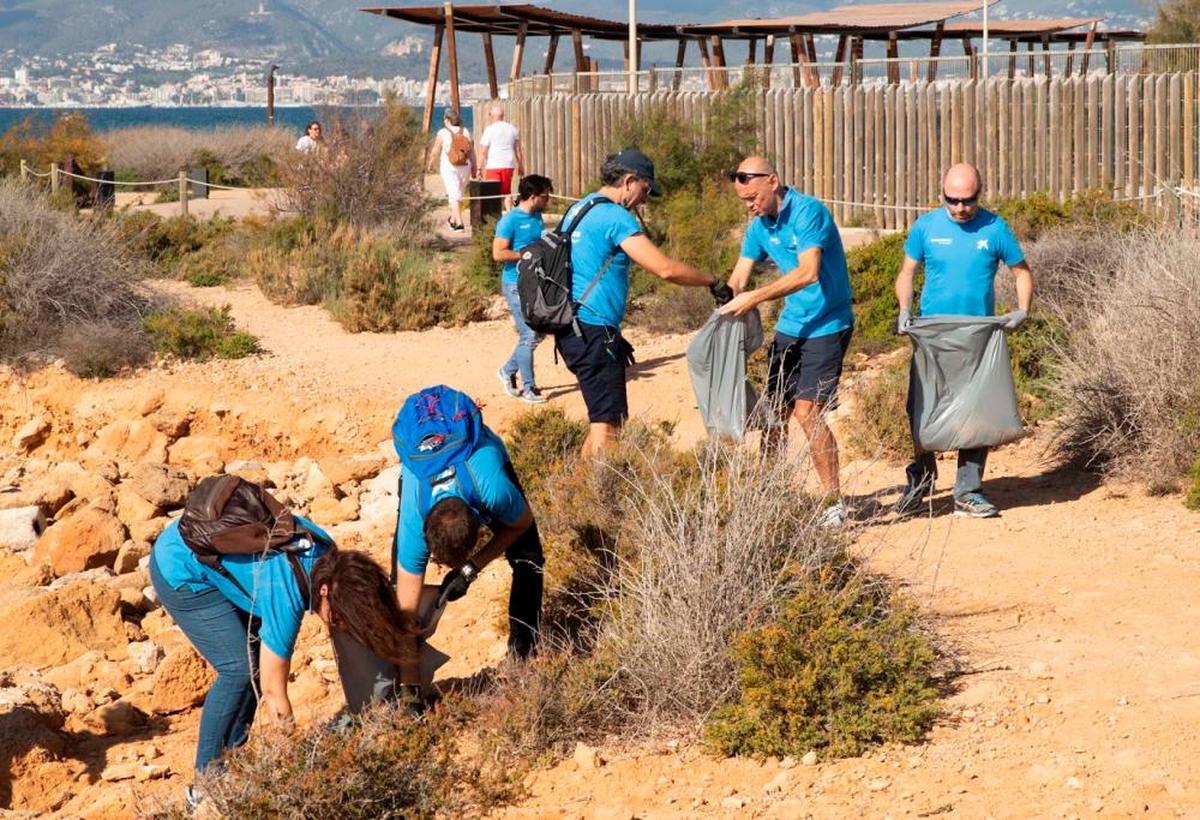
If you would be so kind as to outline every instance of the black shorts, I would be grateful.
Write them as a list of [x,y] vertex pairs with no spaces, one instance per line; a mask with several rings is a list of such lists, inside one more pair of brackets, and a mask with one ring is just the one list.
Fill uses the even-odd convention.
[[616,328],[578,323],[582,336],[576,336],[573,330],[566,330],[556,336],[557,348],[568,368],[576,377],[588,411],[590,423],[621,423],[629,416],[625,376],[626,365],[631,360],[632,348]]
[[783,406],[789,406],[797,400],[810,401],[829,408],[835,406],[844,357],[852,335],[852,327],[832,334],[800,339],[777,332],[768,351],[768,373],[766,395],[769,400]]

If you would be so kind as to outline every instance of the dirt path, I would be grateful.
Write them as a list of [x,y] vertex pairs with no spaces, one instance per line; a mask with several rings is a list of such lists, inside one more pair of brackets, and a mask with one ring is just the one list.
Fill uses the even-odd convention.
[[[1176,497],[1151,498],[1138,488],[1101,485],[1087,475],[1055,470],[1046,462],[1044,435],[993,454],[987,490],[1005,513],[999,520],[975,521],[951,517],[945,494],[935,502],[935,516],[863,528],[857,546],[941,616],[944,629],[962,653],[965,672],[948,704],[950,716],[923,746],[884,750],[862,759],[783,769],[773,762],[711,761],[691,751],[614,752],[606,766],[591,771],[570,760],[534,778],[532,799],[510,816],[658,816],[743,812],[779,817],[834,814],[983,816],[1163,814],[1200,812],[1200,691],[1200,659],[1192,623],[1200,609],[1200,517],[1185,510]],[[314,398],[355,395],[391,406],[408,391],[437,380],[462,386],[488,403],[487,419],[501,428],[525,407],[503,395],[493,373],[513,339],[506,321],[422,333],[347,335],[317,308],[273,309],[253,288],[189,292],[189,296],[209,303],[230,302],[237,320],[260,337],[271,354],[263,363],[292,375]],[[681,442],[701,436],[682,356],[686,337],[643,337],[632,334],[643,362],[629,387],[634,413],[677,422]],[[849,492],[865,499],[882,498],[902,477],[901,466],[856,461],[845,468]],[[584,407],[569,375],[545,344],[538,352],[540,379],[554,402],[579,417]],[[944,462],[942,485],[954,466]]]

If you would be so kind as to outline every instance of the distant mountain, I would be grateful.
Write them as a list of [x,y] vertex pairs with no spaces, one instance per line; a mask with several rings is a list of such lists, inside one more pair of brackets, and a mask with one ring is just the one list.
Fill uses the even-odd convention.
[[[430,30],[359,12],[360,3],[343,0],[192,0],[181,2],[145,0],[0,0],[0,52],[11,50],[19,57],[36,54],[50,56],[88,52],[109,43],[142,45],[162,48],[178,42],[197,48],[215,48],[235,56],[272,58],[294,70],[305,69],[320,73],[333,70],[420,74],[424,58],[412,52],[400,58],[387,53],[388,46],[413,35],[426,39]],[[1007,0],[992,9],[996,18],[1047,15],[1100,16],[1121,27],[1145,24],[1154,16],[1146,0],[1073,0],[1048,8],[1044,0]],[[702,22],[749,14],[745,6],[726,0],[639,0],[639,17],[646,21]],[[543,3],[555,9],[623,20],[625,4],[611,0],[570,0]],[[839,5],[845,0],[814,0],[810,2],[771,1],[752,12],[758,17],[810,12]],[[478,77],[482,70],[477,37],[466,35],[461,53],[465,74]],[[604,57],[615,47],[598,47],[596,53]],[[498,40],[500,55],[506,55],[507,43]],[[387,0],[368,0],[385,6]]]

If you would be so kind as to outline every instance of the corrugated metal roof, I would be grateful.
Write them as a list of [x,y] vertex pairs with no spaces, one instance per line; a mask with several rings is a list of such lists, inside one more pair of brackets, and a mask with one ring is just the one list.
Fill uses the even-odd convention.
[[[1101,18],[1058,18],[1054,19],[1008,20],[989,20],[989,36],[1000,37],[1014,37],[1059,32],[1090,25],[1099,22]],[[948,23],[944,29],[946,35],[982,37],[982,21],[977,21]]]
[[[628,23],[563,12],[530,4],[453,5],[455,31],[500,34],[516,34],[523,22],[529,36],[569,35],[574,29],[591,38],[621,40],[628,37]],[[419,24],[432,26],[442,24],[444,17],[444,5],[399,7],[368,7],[359,10]],[[639,22],[638,29],[641,38],[647,40],[676,40],[680,35],[679,26]]]
[[[746,35],[782,34],[791,32],[855,34],[880,31],[890,31],[937,23],[954,17],[982,10],[982,1],[968,2],[889,3],[842,6],[826,11],[781,18],[732,19],[710,24],[682,27],[687,33]],[[990,0],[990,6],[999,0]]]

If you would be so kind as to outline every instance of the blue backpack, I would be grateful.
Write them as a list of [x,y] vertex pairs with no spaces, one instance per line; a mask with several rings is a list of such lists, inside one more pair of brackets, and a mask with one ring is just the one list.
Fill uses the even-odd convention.
[[484,427],[479,408],[472,399],[459,391],[444,385],[436,385],[412,394],[403,404],[392,427],[393,443],[402,463],[422,483],[418,494],[420,515],[424,518],[432,508],[434,498],[450,491],[459,496],[478,514],[481,508],[474,480],[467,468],[466,461],[478,448],[483,437]]

